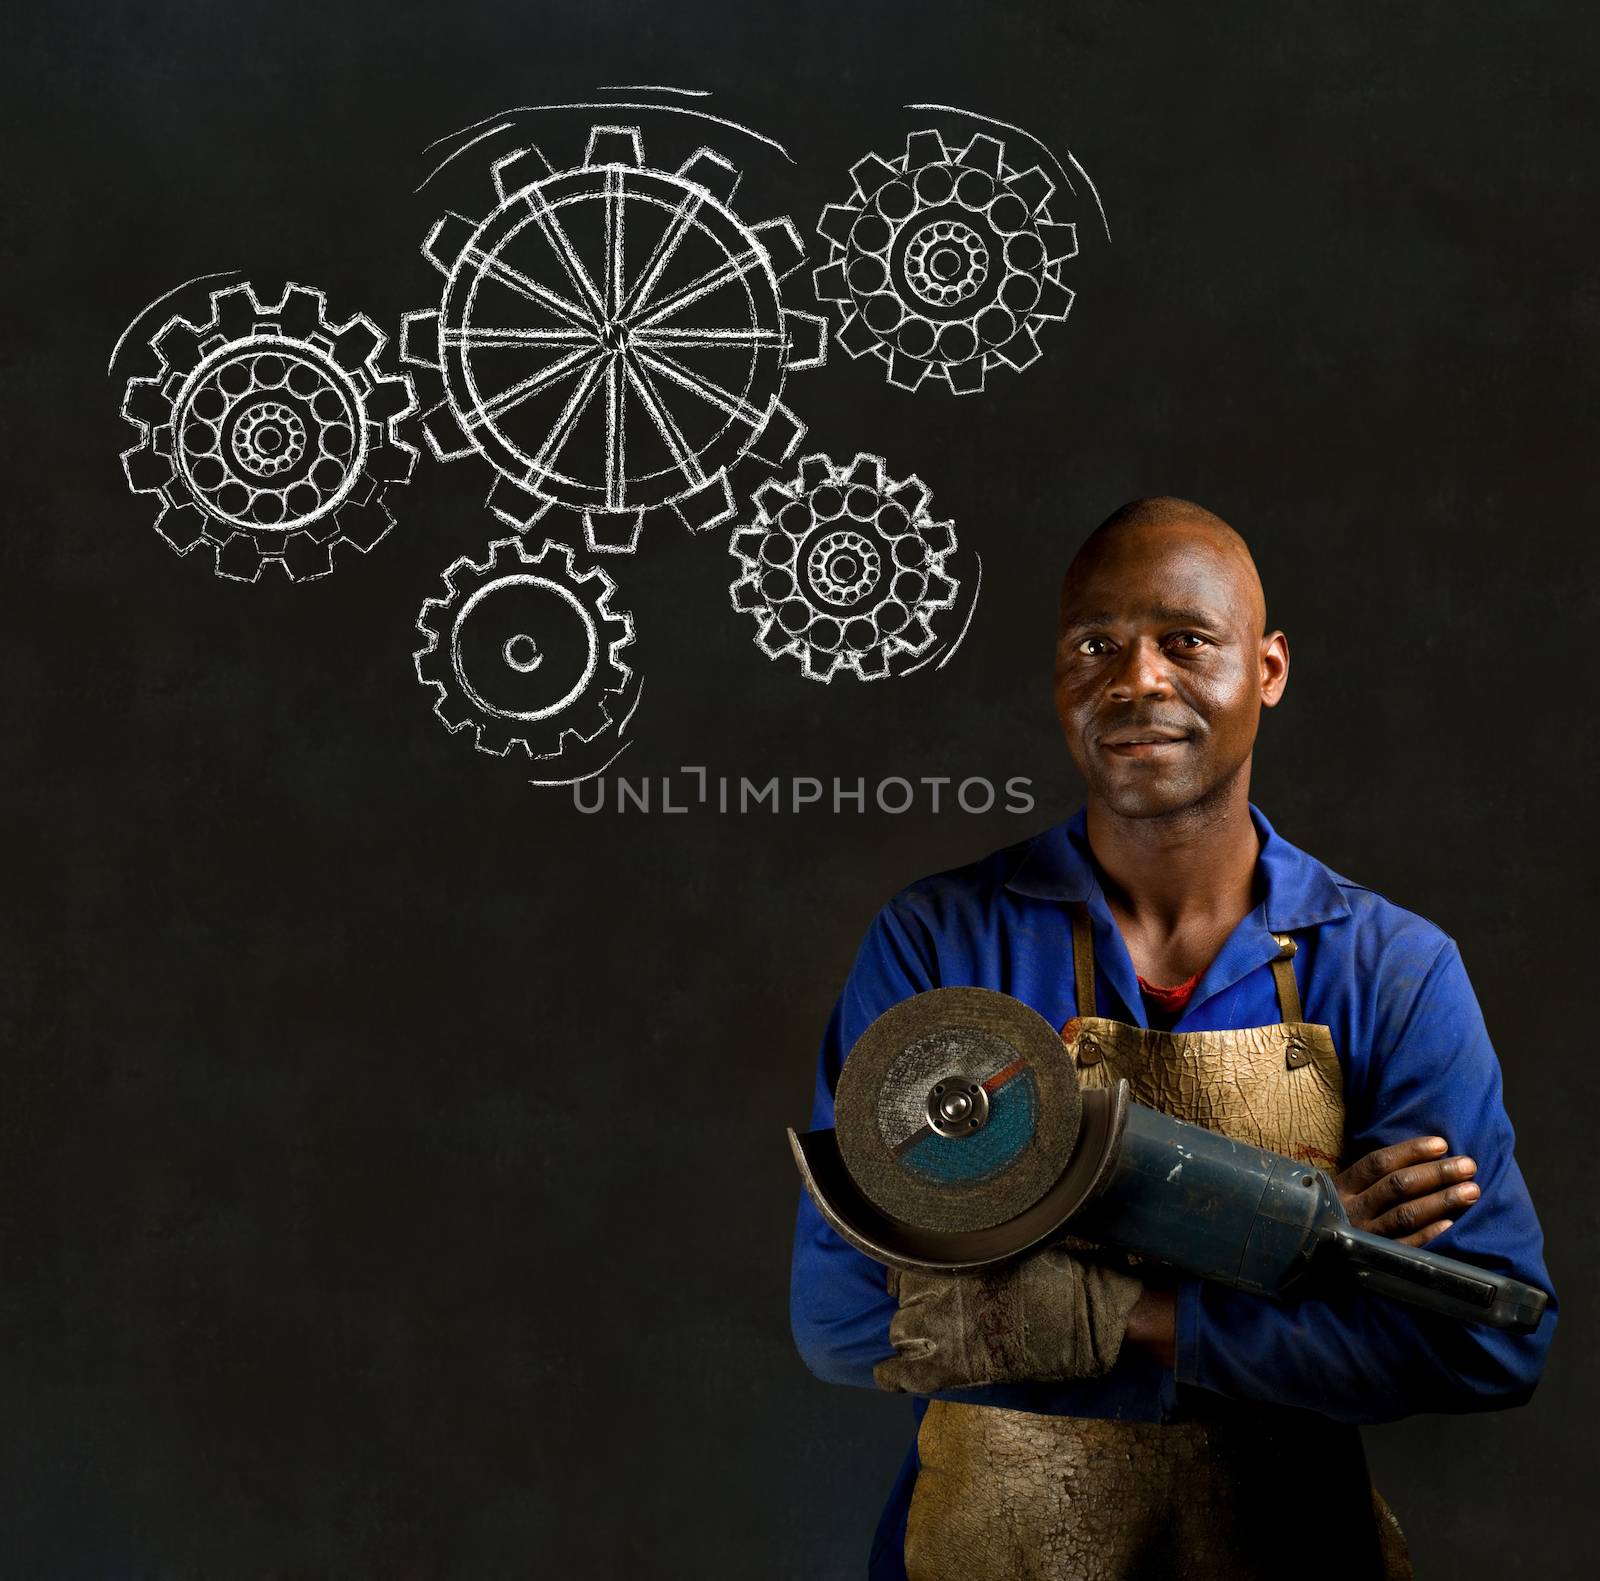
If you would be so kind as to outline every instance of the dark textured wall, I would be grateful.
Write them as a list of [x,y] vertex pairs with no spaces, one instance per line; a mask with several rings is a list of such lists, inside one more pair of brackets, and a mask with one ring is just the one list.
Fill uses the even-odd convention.
[[[1505,1417],[1417,1420],[1369,1434],[1371,1458],[1428,1577],[1574,1574],[1593,1528],[1595,1206],[1585,1154],[1596,1104],[1592,995],[1597,299],[1591,8],[1569,4],[625,4],[39,6],[13,20],[6,97],[6,866],[0,1572],[21,1577],[854,1576],[910,1428],[905,1403],[813,1382],[789,1348],[785,1290],[795,1185],[781,1130],[807,1113],[815,1040],[868,917],[903,882],[1029,834],[1075,804],[1047,690],[1054,582],[1083,532],[1127,496],[1169,490],[1210,503],[1250,537],[1296,665],[1258,756],[1257,799],[1288,837],[1455,934],[1481,993],[1567,1316],[1536,1403]],[[1032,776],[1032,815],[588,816],[438,728],[410,670],[413,617],[446,562],[489,537],[478,465],[421,467],[379,552],[314,585],[227,585],[157,541],[115,458],[129,440],[104,363],[127,318],[182,277],[217,268],[308,281],[390,326],[437,289],[416,248],[434,205],[411,194],[430,139],[498,108],[634,80],[714,89],[717,109],[785,140],[799,164],[750,178],[742,206],[811,222],[858,156],[904,136],[903,101],[942,99],[1016,120],[1081,157],[1104,194],[1116,242],[1084,256],[1075,311],[1036,367],[971,401],[887,390],[876,363],[835,363],[790,387],[819,447],[876,450],[924,477],[986,565],[983,603],[958,659],[899,684],[814,686],[762,660],[726,606],[726,546],[663,528],[621,563],[648,681],[630,773]]]

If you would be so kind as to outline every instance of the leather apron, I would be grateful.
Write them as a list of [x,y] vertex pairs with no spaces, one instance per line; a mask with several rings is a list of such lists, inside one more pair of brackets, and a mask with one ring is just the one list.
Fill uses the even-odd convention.
[[[1179,1385],[1175,1419],[1154,1423],[1048,1415],[933,1399],[917,1435],[919,1467],[908,1515],[904,1556],[907,1581],[1244,1581],[1292,1575],[1299,1581],[1409,1581],[1412,1573],[1399,1525],[1369,1481],[1358,1431],[1316,1414],[1242,1402]],[[1343,1080],[1330,1028],[1303,1021],[1291,937],[1276,934],[1280,954],[1272,963],[1282,1021],[1266,1027],[1183,1033],[1152,1030],[1094,1015],[1076,1015],[1061,1031],[1084,1087],[1107,1087],[1126,1077],[1136,1102],[1332,1172],[1339,1168],[1344,1142]],[[1096,1005],[1092,935],[1086,906],[1071,907],[1077,1006]]]

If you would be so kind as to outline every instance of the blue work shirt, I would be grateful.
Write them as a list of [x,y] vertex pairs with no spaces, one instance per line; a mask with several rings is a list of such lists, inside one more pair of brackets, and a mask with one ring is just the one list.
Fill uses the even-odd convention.
[[[1260,842],[1254,908],[1226,940],[1172,1031],[1190,1032],[1270,1025],[1282,1019],[1269,963],[1279,952],[1272,933],[1293,933],[1298,947],[1293,962],[1307,1022],[1329,1026],[1343,1070],[1347,1164],[1378,1147],[1433,1133],[1476,1161],[1481,1196],[1430,1247],[1551,1290],[1542,1255],[1542,1233],[1514,1154],[1498,1063],[1456,945],[1439,928],[1330,870],[1280,837],[1252,806]],[[1420,1412],[1494,1409],[1525,1403],[1538,1379],[1556,1320],[1554,1299],[1537,1330],[1522,1334],[1445,1319],[1352,1290],[1280,1302],[1189,1279],[1177,1289],[1176,1372],[1164,1370],[1142,1347],[1126,1347],[1111,1372],[1096,1380],[1007,1384],[955,1391],[948,1398],[1053,1414],[1158,1422],[1173,1416],[1179,1382],[1238,1399],[1313,1410],[1343,1423],[1377,1423]],[[869,930],[823,1037],[811,1126],[834,1125],[833,1093],[845,1055],[865,1028],[887,1008],[926,988],[969,985],[1008,992],[1060,1027],[1080,1012],[1148,1025],[1134,968],[1101,889],[1082,810],[1072,819],[969,866],[919,881],[882,908]],[[872,1387],[874,1365],[892,1354],[886,1270],[839,1238],[802,1194],[792,1264],[791,1317],[795,1341],[809,1369],[826,1381]],[[1068,908],[1086,902],[1095,936],[1096,1006],[1076,1004]],[[916,1471],[914,1444],[880,1525],[881,1574],[898,1575],[898,1547]]]

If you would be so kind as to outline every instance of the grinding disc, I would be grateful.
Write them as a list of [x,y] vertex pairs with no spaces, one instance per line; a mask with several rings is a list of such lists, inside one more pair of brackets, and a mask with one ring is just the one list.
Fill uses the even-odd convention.
[[1035,1012],[1009,995],[979,988],[941,988],[916,995],[879,1016],[858,1039],[843,1066],[835,1097],[837,1142],[845,1167],[860,1192],[885,1215],[921,1230],[955,1232],[988,1229],[1035,1205],[1063,1174],[1077,1140],[1083,1107],[1075,1070],[1055,1030]]

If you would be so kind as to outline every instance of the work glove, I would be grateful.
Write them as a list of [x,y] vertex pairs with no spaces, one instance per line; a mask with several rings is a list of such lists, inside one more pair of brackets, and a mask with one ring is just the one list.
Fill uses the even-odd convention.
[[1144,1288],[1140,1280],[1125,1272],[1088,1261],[1061,1247],[1052,1247],[1005,1266],[975,1274],[927,1273],[890,1269],[889,1288],[900,1303],[889,1327],[895,1354],[874,1367],[875,1382],[880,1389],[919,1394],[1001,1382],[1084,1379],[1102,1376],[1116,1361],[1129,1314]]

